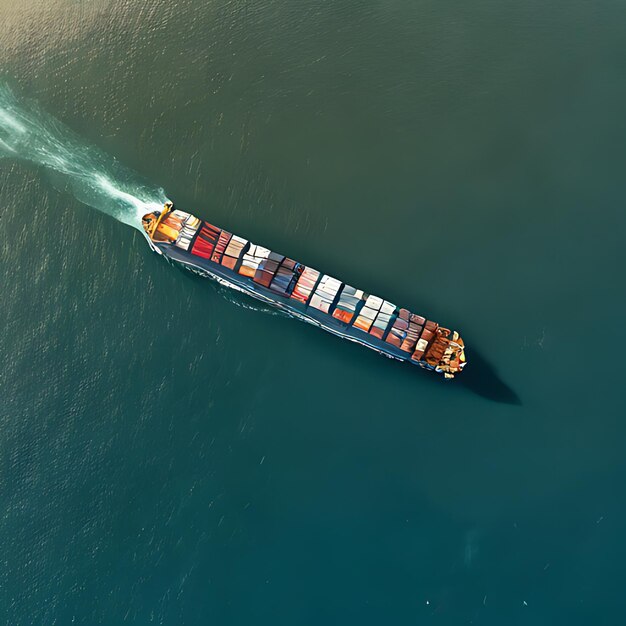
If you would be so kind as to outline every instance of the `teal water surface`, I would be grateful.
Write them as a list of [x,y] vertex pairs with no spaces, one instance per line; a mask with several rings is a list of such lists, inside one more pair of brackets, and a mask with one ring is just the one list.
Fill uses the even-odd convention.
[[[623,579],[626,459],[623,391],[624,147],[626,143],[626,7],[618,2],[413,1],[257,2],[35,0],[23,6],[0,0],[0,271],[3,284],[0,386],[0,540],[0,621],[7,624],[189,624],[245,625],[394,624],[577,625],[625,623]],[[473,384],[451,384],[250,304],[169,265],[150,251],[139,231],[128,224],[142,206],[165,196],[199,216],[460,330],[467,343]],[[503,384],[521,403],[504,402],[495,385]]]

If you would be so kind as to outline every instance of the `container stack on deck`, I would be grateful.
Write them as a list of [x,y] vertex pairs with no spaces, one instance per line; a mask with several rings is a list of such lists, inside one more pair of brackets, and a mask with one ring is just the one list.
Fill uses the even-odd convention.
[[217,242],[214,249],[211,259],[214,263],[220,264],[225,251],[232,237],[232,234],[226,231],[222,230],[220,234]]
[[269,287],[280,265],[284,258],[283,256],[270,251],[268,256],[260,262],[254,277],[254,282],[267,288]]
[[250,278],[254,278],[258,270],[261,263],[267,259],[270,253],[270,250],[261,246],[251,244],[247,252],[243,256],[242,264],[239,269],[239,274]]
[[221,260],[221,264],[229,269],[234,270],[241,256],[248,245],[248,241],[233,234]]
[[345,285],[342,291],[336,307],[333,313],[333,317],[340,320],[348,325],[354,316],[356,311],[359,307],[367,298],[367,297],[362,290],[358,290],[348,285]]
[[220,234],[219,229],[205,222],[201,227],[193,245],[191,253],[206,259],[210,259]]
[[327,275],[324,275],[321,280],[317,288],[314,292],[308,305],[328,314],[331,312],[330,308],[342,285],[341,282]]
[[180,234],[176,241],[176,245],[184,250],[188,250],[193,238],[197,231],[200,224],[200,220],[188,214],[182,214],[181,217],[183,217],[185,221],[180,231]]
[[[391,321],[396,315],[396,306],[393,304],[376,296],[368,295],[358,292],[365,298],[365,302],[353,324],[354,327],[370,334],[380,340],[384,338]],[[356,298],[350,294],[349,298],[355,303]]]
[[299,263],[289,258],[283,257],[282,261],[279,266],[269,287],[274,293],[282,296],[289,297],[292,292],[300,272],[304,269]]
[[167,213],[161,221],[154,213],[144,217],[144,226],[153,241],[174,245],[189,254],[222,266],[243,281],[249,281],[249,289],[253,293],[260,287],[291,302],[295,305],[326,314],[334,324],[341,324],[347,330],[355,329],[372,338],[367,343],[372,347],[378,342],[380,352],[393,353],[392,348],[406,355],[402,358],[443,371],[448,378],[461,370],[465,362],[463,343],[457,333],[440,327],[435,323],[381,298],[371,295],[261,246],[252,244],[245,239],[220,229],[189,214],[177,210]]
[[320,272],[311,268],[306,267],[303,271],[298,280],[291,295],[292,298],[299,301],[304,304],[307,304],[313,290],[320,276]]

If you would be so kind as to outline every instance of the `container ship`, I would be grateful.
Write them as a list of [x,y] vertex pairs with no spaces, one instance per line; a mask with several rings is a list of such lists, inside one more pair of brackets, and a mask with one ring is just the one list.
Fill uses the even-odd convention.
[[290,316],[302,320],[343,338],[363,345],[389,358],[410,363],[452,378],[466,366],[464,344],[458,333],[379,297],[367,293],[319,271],[217,227],[175,207],[172,202],[166,202],[162,210],[143,215],[142,224],[151,248],[156,252],[194,272],[280,309]]

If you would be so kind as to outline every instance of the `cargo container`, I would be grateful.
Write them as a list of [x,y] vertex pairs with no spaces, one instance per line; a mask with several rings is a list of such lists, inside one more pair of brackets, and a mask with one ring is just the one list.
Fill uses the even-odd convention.
[[458,333],[379,297],[365,292],[282,255],[223,230],[186,212],[175,209],[169,201],[161,210],[144,215],[142,224],[152,249],[189,270],[279,308],[292,317],[297,318],[350,341],[361,344],[390,358],[407,362],[452,378],[466,366],[464,344]]

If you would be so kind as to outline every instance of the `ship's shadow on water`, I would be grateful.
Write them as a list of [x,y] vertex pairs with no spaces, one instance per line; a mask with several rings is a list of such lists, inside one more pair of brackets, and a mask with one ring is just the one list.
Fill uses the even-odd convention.
[[[462,373],[458,374],[454,381],[446,380],[440,375],[424,372],[430,380],[437,384],[444,386],[462,387],[488,400],[499,403],[522,406],[522,402],[519,396],[499,375],[495,367],[479,352],[472,348],[468,352],[468,364]],[[210,284],[219,295],[239,307],[249,309],[274,316],[280,316],[290,319],[288,315],[275,308],[258,302],[246,295],[231,290],[205,278],[194,274],[174,263],[173,266],[188,279],[196,281],[200,285]],[[406,364],[395,363],[405,367]],[[364,349],[359,345],[357,349]]]
[[[508,385],[499,375],[495,367],[481,354],[472,349],[467,351],[468,364],[461,373],[456,375],[454,380],[446,380],[442,375],[431,372],[417,371],[417,375],[422,375],[424,380],[430,384],[437,385],[442,392],[452,393],[461,391],[473,393],[487,400],[498,403],[522,406],[522,400],[515,390]],[[414,376],[416,372],[408,371],[414,368],[406,368],[406,364],[396,363],[401,368],[407,372],[407,376]]]
[[[423,372],[430,383],[437,385],[444,391],[453,391],[462,389],[473,393],[493,402],[512,405],[522,406],[522,400],[515,390],[510,387],[499,375],[495,367],[482,355],[473,349],[467,351],[468,363],[464,370],[452,380],[446,380],[442,375],[429,372]],[[397,364],[401,366],[406,364]]]
[[494,366],[482,355],[474,349],[468,352],[468,365],[454,382],[476,394],[489,400],[499,403],[522,406],[522,400],[515,390],[510,387],[498,374]]

